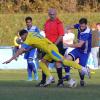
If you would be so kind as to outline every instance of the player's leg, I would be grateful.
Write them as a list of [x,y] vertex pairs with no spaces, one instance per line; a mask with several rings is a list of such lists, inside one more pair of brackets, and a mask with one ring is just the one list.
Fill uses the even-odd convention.
[[[46,76],[44,72],[42,70],[42,78],[40,82],[35,86],[39,87],[44,86],[44,85],[46,82]],[[38,50],[38,59],[40,60],[44,57],[46,53],[40,50]]]
[[[88,67],[86,66],[89,54],[86,54],[82,53],[84,54],[80,54],[79,60],[79,64],[82,65],[83,68]],[[84,78],[85,75],[79,71],[80,81],[80,85],[83,86],[85,85]],[[84,60],[84,58],[85,58],[85,59]]]
[[44,73],[48,78],[48,79],[45,84],[44,86],[49,86],[47,85],[51,84],[54,79],[50,71],[47,66],[47,58],[49,61],[49,57],[51,61],[51,59],[48,54],[46,54],[43,59],[39,62],[39,65],[42,70]]
[[37,59],[37,49],[31,49],[29,52],[28,62],[28,66],[31,68],[34,73],[34,79],[37,80],[38,80],[38,69],[37,71],[38,67],[38,63],[36,57]]
[[[56,66],[57,74],[59,79],[57,85],[57,87],[63,87],[64,86],[62,78],[62,66],[63,66],[61,62],[56,62]],[[57,46],[60,54],[64,55],[65,51],[64,47],[63,49],[63,44],[64,43],[60,42],[59,43]]]
[[51,46],[51,49],[49,50],[49,54],[53,60],[57,61],[62,62],[63,65],[66,66],[72,67],[81,71],[82,71],[82,73],[87,75],[88,77],[89,74],[87,70],[87,68],[83,68],[82,66],[77,63],[73,61],[68,60],[59,53],[55,46]]
[[53,50],[51,50],[50,54],[53,60],[57,61],[62,62],[64,66],[67,66],[72,67],[76,69],[82,70],[81,64],[80,66],[78,63],[77,63],[73,61],[68,60],[64,57],[57,51]]
[[29,63],[28,57],[29,59],[29,52],[26,52],[24,55],[24,59],[28,60],[27,61],[27,69],[28,77],[28,81],[32,81],[33,80],[32,77],[32,68],[29,66],[28,61]]
[[[70,69],[72,69],[68,66],[64,66],[64,67],[66,74],[63,78],[63,80],[68,80],[66,81],[70,80]],[[64,57],[68,60],[73,60],[72,56],[68,55],[67,55]]]
[[[77,49],[72,50],[71,52],[67,53],[66,52],[64,56],[67,60],[74,61],[78,58],[78,56],[79,54]],[[64,67],[66,74],[63,78],[63,80],[68,80],[66,81],[70,80],[70,67],[68,66],[64,66]]]

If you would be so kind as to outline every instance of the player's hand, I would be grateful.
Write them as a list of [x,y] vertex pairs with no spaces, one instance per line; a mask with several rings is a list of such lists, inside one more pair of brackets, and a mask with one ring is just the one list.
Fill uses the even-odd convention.
[[2,63],[3,64],[7,64],[11,62],[11,60],[8,60]]

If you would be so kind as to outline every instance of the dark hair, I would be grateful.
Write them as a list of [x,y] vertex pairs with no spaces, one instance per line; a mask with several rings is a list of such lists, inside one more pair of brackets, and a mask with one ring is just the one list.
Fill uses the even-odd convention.
[[28,31],[24,29],[23,29],[19,31],[19,36],[21,36],[25,34],[26,33],[28,33]]
[[96,23],[96,25],[100,25],[100,23]]
[[32,17],[29,16],[25,18],[25,21],[30,20],[32,21]]
[[82,18],[79,20],[79,24],[87,24],[87,19],[86,18]]

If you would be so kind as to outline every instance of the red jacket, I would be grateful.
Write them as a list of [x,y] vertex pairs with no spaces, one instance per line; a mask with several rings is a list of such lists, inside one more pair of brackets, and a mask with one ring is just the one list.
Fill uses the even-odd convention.
[[48,19],[45,24],[44,29],[46,35],[46,39],[47,37],[50,41],[55,42],[57,42],[55,41],[59,38],[57,37],[64,35],[64,30],[62,22],[57,18],[56,19],[52,21],[53,20]]

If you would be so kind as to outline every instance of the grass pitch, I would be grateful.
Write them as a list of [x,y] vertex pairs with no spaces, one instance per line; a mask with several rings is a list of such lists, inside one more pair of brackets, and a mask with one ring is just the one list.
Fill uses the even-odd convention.
[[[26,81],[27,79],[27,72],[24,70],[1,70],[0,73],[0,100],[100,100],[100,70],[97,70],[95,74],[93,74],[91,79],[89,79],[85,78],[86,82],[87,82],[87,86],[85,87],[80,87],[79,82],[79,78],[78,74],[76,70],[72,71],[72,77],[74,77],[78,82],[78,86],[75,88],[68,88],[67,85],[66,81],[65,83],[65,88],[57,88],[56,85],[57,81],[57,77],[56,73],[53,73],[56,79],[56,83],[53,84],[49,87],[43,88],[35,87],[35,85],[40,81],[34,81],[30,82]],[[39,76],[41,76],[40,72],[39,71]]]

